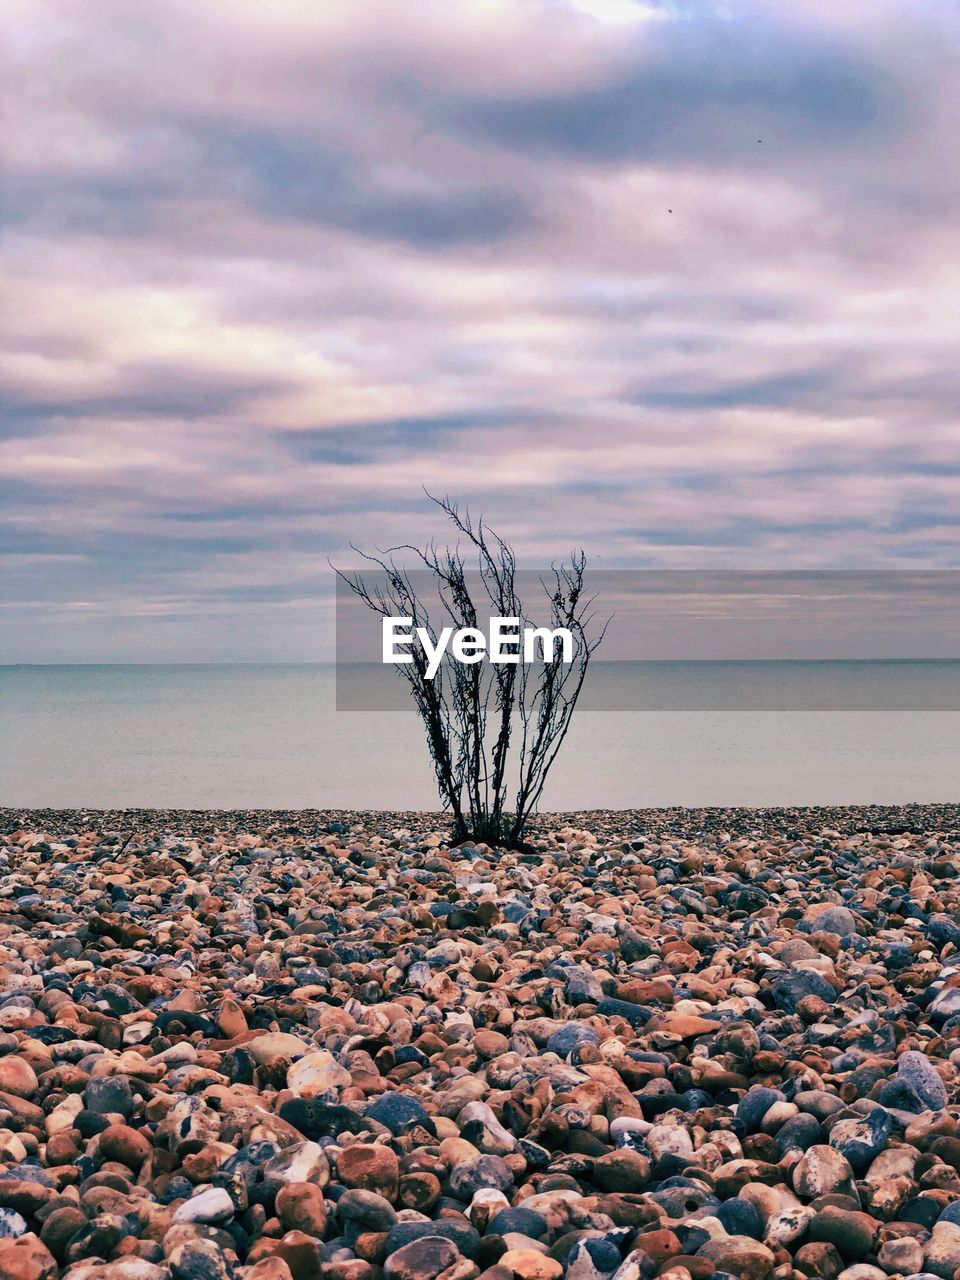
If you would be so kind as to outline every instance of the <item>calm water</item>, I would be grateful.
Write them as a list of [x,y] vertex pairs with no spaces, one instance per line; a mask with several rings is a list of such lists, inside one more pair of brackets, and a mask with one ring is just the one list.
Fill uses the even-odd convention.
[[[325,665],[282,666],[0,666],[0,803],[18,806],[436,808],[436,801],[419,723],[408,713],[336,712],[333,668]],[[855,663],[799,664],[791,679],[807,681],[812,704],[844,710],[583,711],[575,721],[544,796],[544,808],[629,807],[655,805],[779,805],[960,800],[960,710],[869,710],[879,678],[903,706],[937,704],[929,689],[943,688],[942,704],[956,708],[958,664],[916,665]],[[591,673],[595,700],[607,708],[637,704],[636,681],[658,679],[679,688],[689,680],[730,682],[730,672],[695,670],[687,664],[662,664],[658,675],[638,670],[643,664],[598,664]],[[738,664],[739,707],[758,705],[752,691],[769,681],[768,664]],[[917,702],[910,693],[909,681],[922,681],[927,693]]]

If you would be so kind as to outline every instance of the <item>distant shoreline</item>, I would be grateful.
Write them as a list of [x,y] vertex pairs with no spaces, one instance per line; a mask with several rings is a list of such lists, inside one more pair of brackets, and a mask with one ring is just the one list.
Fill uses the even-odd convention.
[[[533,820],[533,832],[550,833],[567,826],[585,827],[611,838],[627,838],[636,833],[658,833],[695,838],[728,832],[777,831],[787,836],[834,830],[848,835],[857,832],[894,835],[960,830],[960,802],[895,805],[872,804],[780,807],[675,807],[544,811]],[[442,834],[447,827],[448,817],[439,810],[343,809],[298,809],[40,808],[0,807],[0,834],[34,827],[53,834],[90,830],[121,834],[184,830],[197,835],[247,830],[274,831],[311,837],[326,834],[361,834],[395,828]]]

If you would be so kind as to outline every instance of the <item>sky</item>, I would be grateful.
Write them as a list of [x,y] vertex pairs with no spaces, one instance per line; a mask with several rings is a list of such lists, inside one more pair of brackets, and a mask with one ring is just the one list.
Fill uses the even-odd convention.
[[422,540],[445,532],[423,489],[462,499],[512,541],[524,565],[542,565],[580,544],[596,564],[612,568],[941,569],[960,565],[959,157],[960,13],[952,0],[729,0],[459,0],[291,2],[10,0],[5,19],[2,399],[3,661],[298,661],[331,655],[334,564],[357,563],[349,548]]

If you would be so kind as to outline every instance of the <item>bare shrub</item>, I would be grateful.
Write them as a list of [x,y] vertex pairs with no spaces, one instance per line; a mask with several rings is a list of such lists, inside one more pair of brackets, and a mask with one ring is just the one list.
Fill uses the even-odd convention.
[[[572,662],[555,645],[537,664],[443,663],[433,679],[428,678],[425,650],[414,645],[411,662],[395,668],[407,682],[424,726],[441,799],[453,818],[453,841],[472,840],[498,846],[518,847],[570,725],[591,658],[604,636],[606,624],[595,628],[590,599],[584,592],[586,557],[580,549],[542,578],[545,614],[536,625],[567,629],[573,638]],[[521,628],[531,621],[518,593],[516,555],[505,541],[449,498],[433,498],[466,541],[469,559],[457,545],[398,546],[376,555],[357,552],[383,572],[372,577],[337,571],[342,581],[370,608],[385,617],[410,617],[414,628],[425,627],[434,645],[441,625],[481,628],[484,617],[519,618]],[[432,576],[445,622],[440,624],[415,586],[408,570],[396,561],[401,553],[411,554]]]

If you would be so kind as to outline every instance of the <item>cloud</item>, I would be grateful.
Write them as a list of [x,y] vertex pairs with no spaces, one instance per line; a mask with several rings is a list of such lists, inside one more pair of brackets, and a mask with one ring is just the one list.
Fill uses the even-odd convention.
[[110,386],[95,394],[80,392],[73,395],[45,395],[42,387],[21,390],[6,388],[0,422],[4,434],[15,434],[51,424],[55,420],[98,419],[102,421],[119,418],[127,422],[156,418],[193,422],[231,415],[251,401],[288,389],[291,384],[280,379],[264,381],[241,370],[215,370],[196,363],[143,361],[117,367],[110,380]]
[[568,91],[476,97],[442,102],[439,108],[467,132],[484,136],[505,147],[602,163],[629,160],[679,166],[695,163],[738,164],[759,172],[823,148],[850,148],[897,134],[906,127],[910,104],[894,77],[848,42],[812,34],[793,22],[771,21],[754,13],[740,21],[722,20],[705,7],[702,20],[657,24],[625,67],[621,58],[601,82]]
[[530,226],[534,220],[518,192],[507,187],[425,180],[422,175],[402,171],[379,175],[363,168],[357,157],[321,145],[305,136],[238,128],[234,125],[205,125],[193,133],[202,140],[202,167],[212,186],[234,191],[237,199],[267,217],[323,224],[358,234],[405,242],[417,248],[441,247],[474,242],[494,243]]
[[420,249],[475,243],[493,243],[535,226],[535,216],[519,192],[505,185],[486,186],[464,181],[423,181],[418,175],[399,173],[378,176],[365,170],[353,156],[330,150],[308,138],[191,120],[170,130],[162,159],[168,174],[130,179],[113,176],[48,173],[13,177],[0,200],[0,221],[15,228],[39,226],[54,234],[82,233],[123,238],[159,234],[177,215],[178,204],[227,202],[266,218],[332,227],[355,235],[405,243]]
[[611,4],[609,0],[425,1],[403,17],[385,2],[222,6],[209,0],[151,8],[120,0],[69,13],[51,0],[15,1],[3,218],[10,293],[3,349],[4,601],[11,630],[2,656],[316,658],[330,632],[330,556],[442,533],[422,489],[460,495],[512,538],[527,563],[546,562],[580,541],[606,566],[951,566],[960,552],[952,263],[958,254],[955,59],[960,23],[947,6],[814,2],[789,11],[766,0],[723,4]]

